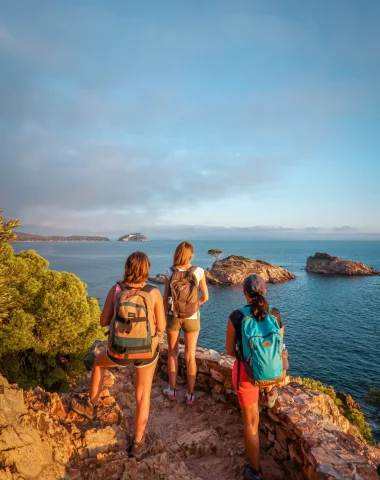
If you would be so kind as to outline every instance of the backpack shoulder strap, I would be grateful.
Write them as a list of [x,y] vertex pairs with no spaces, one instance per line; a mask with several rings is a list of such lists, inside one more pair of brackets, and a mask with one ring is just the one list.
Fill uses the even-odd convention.
[[119,281],[115,283],[120,286],[121,290],[123,291],[127,289],[127,287],[124,281]]
[[147,284],[140,290],[147,293],[151,293],[156,287],[152,285]]
[[187,270],[191,273],[194,273],[195,271],[198,267],[196,266],[191,266],[190,269]]
[[244,319],[244,317],[252,316],[252,314],[249,307],[243,307],[237,310],[239,310],[242,314]]
[[178,270],[175,266],[171,266],[170,269],[172,272],[173,273]]

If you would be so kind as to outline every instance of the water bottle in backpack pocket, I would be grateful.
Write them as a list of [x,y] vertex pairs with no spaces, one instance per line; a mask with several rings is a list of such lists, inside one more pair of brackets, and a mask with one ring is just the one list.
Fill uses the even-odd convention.
[[283,350],[283,342],[279,325],[276,318],[271,313],[271,307],[268,307],[268,313],[264,319],[259,321],[252,315],[251,308],[248,306],[240,310],[243,315],[242,324],[242,348],[243,360],[246,372],[250,382],[256,386],[262,387],[272,385],[281,382],[286,374],[283,368],[282,352]]

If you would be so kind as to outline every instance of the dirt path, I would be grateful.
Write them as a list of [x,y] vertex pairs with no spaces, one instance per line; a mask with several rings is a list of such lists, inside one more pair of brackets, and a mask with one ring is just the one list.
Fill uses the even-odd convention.
[[[177,401],[172,401],[162,396],[162,389],[168,385],[157,377],[153,386],[152,395],[152,403],[150,427],[170,451],[178,454],[185,464],[188,470],[199,478],[210,480],[225,480],[241,479],[243,469],[247,462],[244,450],[243,437],[243,427],[240,413],[234,408],[221,402],[215,401],[212,396],[201,392],[196,392],[196,402],[191,407],[185,404],[185,386],[178,385]],[[265,478],[273,480],[285,480],[286,476],[281,468],[267,451],[268,445],[265,437],[261,435],[262,466]]]
[[[185,404],[185,391],[183,380],[179,379],[177,401],[172,401],[162,395],[162,389],[168,385],[161,378],[155,377],[152,389],[151,410],[146,433],[147,438],[152,444],[150,454],[139,463],[127,456],[127,446],[131,439],[135,407],[132,369],[119,370],[115,368],[107,380],[101,396],[97,420],[88,421],[70,411],[65,419],[73,423],[77,429],[81,447],[68,466],[75,475],[69,478],[92,480],[148,480],[241,480],[247,460],[244,449],[241,414],[237,409],[214,399],[212,395],[197,391],[195,404],[191,406]],[[269,446],[264,435],[261,435],[262,468],[265,480],[287,480],[285,473],[270,454]],[[82,397],[88,393],[88,378],[64,398],[66,412],[71,395]],[[107,447],[105,441],[107,435],[111,437]]]

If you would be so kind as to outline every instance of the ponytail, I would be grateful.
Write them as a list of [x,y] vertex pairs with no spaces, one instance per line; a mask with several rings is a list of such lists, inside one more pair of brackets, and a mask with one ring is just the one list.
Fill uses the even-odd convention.
[[252,298],[252,301],[250,305],[251,309],[251,312],[254,316],[257,321],[261,321],[265,318],[268,313],[268,303],[264,296],[258,294],[254,294],[251,298]]

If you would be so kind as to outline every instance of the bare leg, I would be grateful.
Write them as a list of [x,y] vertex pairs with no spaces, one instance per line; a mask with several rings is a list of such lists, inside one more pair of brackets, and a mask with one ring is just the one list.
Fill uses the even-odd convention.
[[244,441],[247,455],[250,461],[252,467],[257,470],[260,468],[260,459],[258,427],[259,425],[259,411],[258,402],[247,407],[241,406],[241,408],[244,426]]
[[145,430],[149,415],[150,407],[150,400],[152,383],[158,359],[157,355],[157,359],[150,365],[142,367],[135,367],[135,397],[136,401],[135,424],[135,441],[140,443],[144,435]]
[[172,391],[176,388],[176,384],[178,371],[178,354],[179,352],[178,347],[178,343],[180,332],[179,330],[167,330],[168,352],[168,362],[169,384]]
[[96,356],[94,366],[91,373],[90,390],[90,400],[93,405],[98,403],[99,396],[103,385],[105,370],[112,367],[117,367],[117,365],[111,361],[107,355],[106,350],[102,351]]
[[185,357],[187,372],[188,393],[193,393],[195,385],[197,371],[196,358],[196,349],[199,333],[199,332],[184,333],[185,347]]

